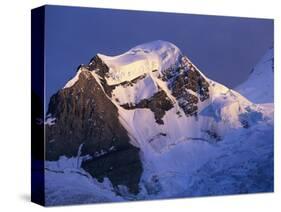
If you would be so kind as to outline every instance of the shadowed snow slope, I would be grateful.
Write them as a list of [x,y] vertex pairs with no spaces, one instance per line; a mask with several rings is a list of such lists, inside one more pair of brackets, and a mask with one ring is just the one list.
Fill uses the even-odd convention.
[[274,85],[274,49],[270,48],[262,58],[258,64],[254,67],[248,79],[243,83],[236,88],[236,90],[250,100],[255,103],[273,103],[274,97],[274,91],[273,93]]

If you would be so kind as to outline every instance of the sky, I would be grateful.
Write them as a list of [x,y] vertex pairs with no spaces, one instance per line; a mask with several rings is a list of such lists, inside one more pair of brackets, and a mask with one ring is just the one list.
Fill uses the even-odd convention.
[[266,52],[268,48],[273,45],[273,19],[261,19],[215,16],[136,11],[103,9],[74,7],[50,6],[46,6],[45,15],[45,54],[46,98],[48,102],[50,97],[60,89],[75,75],[77,68],[80,64],[88,64],[91,59],[98,53],[112,56],[120,54],[137,45],[156,40],[164,40],[175,44],[206,76],[227,86],[233,88],[246,80],[251,70]]

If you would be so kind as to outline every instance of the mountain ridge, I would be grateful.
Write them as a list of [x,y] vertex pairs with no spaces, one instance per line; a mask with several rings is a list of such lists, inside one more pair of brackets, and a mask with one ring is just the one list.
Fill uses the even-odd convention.
[[254,67],[249,75],[247,80],[235,88],[237,91],[253,102],[258,104],[263,103],[273,103],[274,99],[274,91],[273,93],[274,87],[274,48],[272,47],[267,50],[267,51],[259,61]]

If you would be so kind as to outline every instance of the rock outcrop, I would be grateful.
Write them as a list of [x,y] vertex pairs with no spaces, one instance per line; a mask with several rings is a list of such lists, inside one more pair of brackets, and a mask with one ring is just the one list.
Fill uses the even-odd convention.
[[80,73],[78,81],[72,87],[63,89],[59,91],[51,98],[49,105],[48,114],[55,118],[54,124],[46,125],[46,160],[58,160],[60,156],[77,157],[80,145],[81,147],[81,156],[89,156],[91,158],[82,162],[82,167],[101,182],[104,177],[108,177],[114,186],[123,185],[127,186],[132,193],[138,193],[138,185],[142,171],[142,165],[139,156],[139,149],[131,145],[126,131],[120,123],[118,119],[118,114],[116,106],[109,100],[98,83],[93,76],[90,71],[85,70]]

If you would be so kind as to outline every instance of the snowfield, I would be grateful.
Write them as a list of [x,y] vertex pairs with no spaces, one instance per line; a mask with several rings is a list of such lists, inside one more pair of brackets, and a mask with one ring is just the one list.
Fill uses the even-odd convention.
[[125,201],[123,200],[125,199],[115,194],[111,185],[108,179],[105,179],[103,183],[99,183],[94,179],[90,178],[87,174],[83,173],[83,170],[75,169],[63,169],[63,171],[57,171],[45,170],[45,182],[46,186],[45,190],[46,194],[46,206],[59,205],[79,204],[88,203],[111,202]]
[[[73,204],[133,200],[154,199],[213,195],[234,194],[238,194],[262,192],[269,192],[273,191],[273,121],[272,117],[267,117],[266,123],[260,123],[248,129],[238,129],[227,135],[223,140],[218,143],[210,143],[206,141],[188,138],[182,140],[176,144],[167,146],[165,151],[155,153],[152,149],[143,151],[144,167],[144,171],[140,185],[141,191],[137,196],[133,196],[125,192],[120,196],[116,195],[109,181],[105,179],[103,183],[99,183],[77,166],[77,159],[72,158],[70,163],[54,162],[47,162],[46,167],[48,167],[45,173],[46,181],[47,205],[66,204]],[[49,163],[61,163],[60,167],[53,168]],[[67,160],[62,157],[61,160]]]

